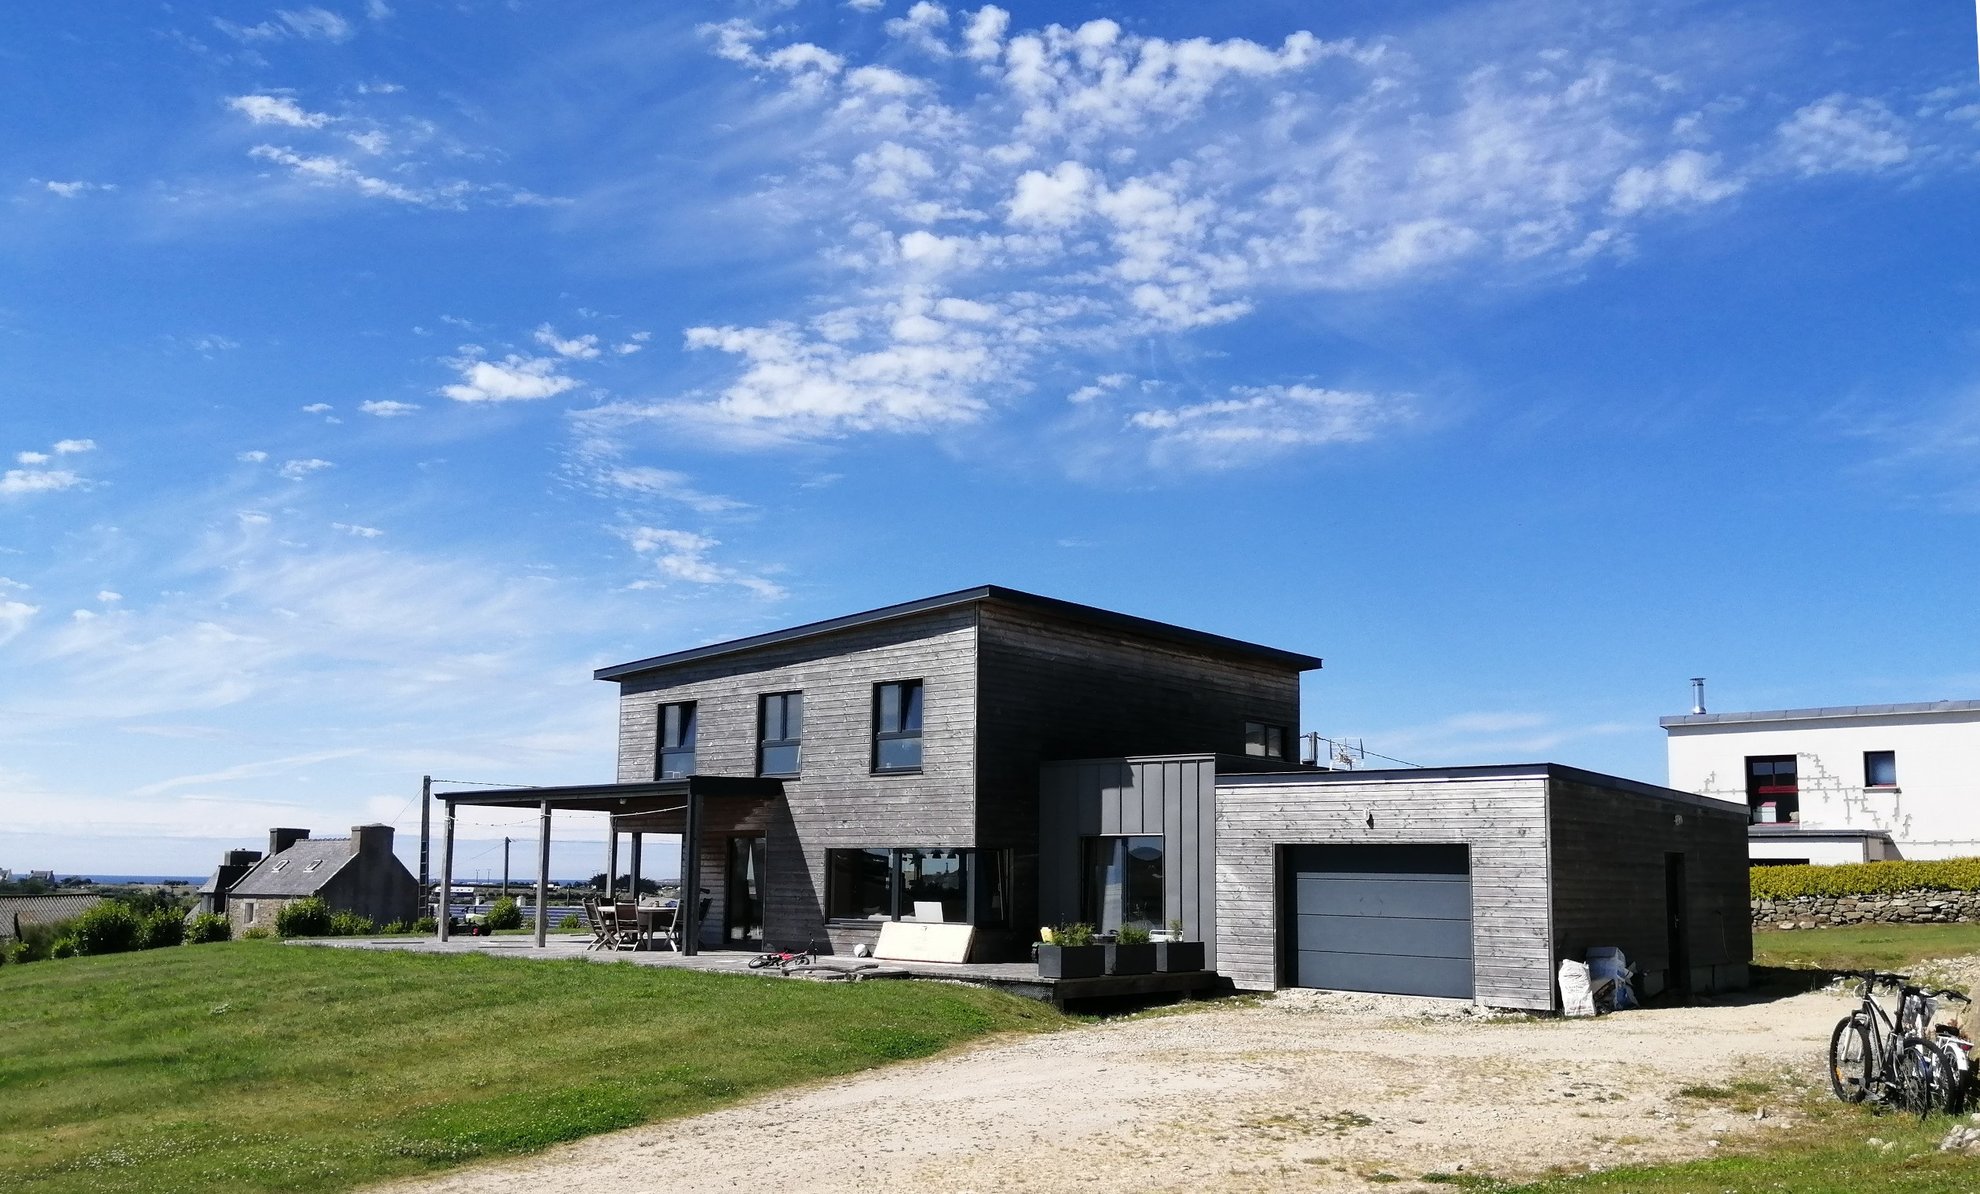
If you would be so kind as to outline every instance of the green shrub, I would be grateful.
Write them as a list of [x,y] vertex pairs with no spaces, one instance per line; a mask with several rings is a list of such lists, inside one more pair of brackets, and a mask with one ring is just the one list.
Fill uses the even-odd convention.
[[585,932],[585,924],[583,919],[575,914],[567,914],[557,923],[557,931],[567,933]]
[[201,913],[193,918],[186,930],[184,942],[188,944],[196,944],[228,941],[231,937],[231,926],[226,917],[212,913]]
[[1980,857],[1924,861],[1894,861],[1833,865],[1757,866],[1750,871],[1750,890],[1753,899],[1781,899],[1803,896],[1835,897],[1886,894],[1915,889],[1955,891],[1980,891]]
[[77,940],[69,935],[56,939],[50,948],[49,955],[50,959],[64,959],[78,956],[79,952]]
[[406,921],[396,920],[387,923],[377,929],[377,933],[381,935],[403,935],[412,931]]
[[1151,935],[1149,929],[1143,925],[1133,924],[1123,924],[1116,934],[1116,943],[1122,945],[1135,945],[1146,944],[1151,941]]
[[180,945],[184,940],[186,925],[182,914],[177,908],[159,908],[139,919],[138,949],[153,949]]
[[333,936],[356,936],[369,935],[375,932],[375,923],[369,918],[350,911],[338,911],[332,915],[329,934]]
[[505,896],[493,902],[485,916],[485,924],[490,930],[513,929],[521,928],[523,924],[522,912],[516,900],[511,897]]
[[437,932],[437,920],[432,916],[421,916],[412,923],[411,928],[414,933],[433,934]]
[[1058,926],[1054,929],[1053,944],[1069,947],[1085,946],[1093,943],[1094,931],[1091,925],[1078,922]]
[[142,921],[125,904],[105,901],[90,908],[75,920],[71,934],[75,954],[97,956],[131,951],[140,947]]
[[265,940],[270,939],[272,935],[269,929],[264,926],[256,926],[246,929],[242,934],[242,940]]
[[316,937],[333,935],[333,914],[326,902],[319,897],[308,897],[285,904],[277,913],[274,932],[281,937]]

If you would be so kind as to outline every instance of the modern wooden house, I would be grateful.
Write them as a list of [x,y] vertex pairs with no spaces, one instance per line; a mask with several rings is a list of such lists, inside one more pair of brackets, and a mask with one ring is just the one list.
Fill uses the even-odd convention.
[[975,925],[978,957],[1010,957],[1026,953],[1039,925],[1039,791],[1041,763],[1056,759],[1180,750],[1262,756],[1288,766],[1298,720],[1300,674],[1322,664],[1309,656],[992,585],[600,669],[595,676],[620,686],[618,784],[446,794],[448,802],[611,813],[617,835],[683,834],[683,884],[710,893],[695,945],[826,942],[839,952],[876,939],[882,921],[934,919]]
[[450,876],[454,807],[465,804],[536,808],[544,820],[538,887],[546,887],[549,819],[557,809],[610,815],[607,875],[619,874],[619,841],[630,834],[635,876],[645,836],[680,835],[684,890],[707,893],[685,911],[688,948],[815,942],[838,953],[872,942],[890,920],[972,925],[975,961],[1023,958],[1042,926],[1083,920],[1107,931],[1135,922],[1205,941],[1209,964],[1239,987],[1315,986],[1466,997],[1501,1006],[1551,1008],[1555,963],[1601,945],[1622,947],[1645,971],[1650,990],[1742,987],[1749,955],[1743,808],[1726,802],[1555,765],[1329,772],[1296,763],[1300,677],[1318,658],[1016,591],[983,587],[600,669],[595,676],[619,685],[618,782],[607,785],[449,792],[444,878]]

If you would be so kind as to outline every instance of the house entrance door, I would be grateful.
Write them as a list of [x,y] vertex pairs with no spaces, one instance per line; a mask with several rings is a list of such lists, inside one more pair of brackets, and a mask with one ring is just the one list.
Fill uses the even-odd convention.
[[732,947],[761,948],[763,940],[762,882],[767,841],[763,836],[730,837],[726,874],[723,920],[725,942]]

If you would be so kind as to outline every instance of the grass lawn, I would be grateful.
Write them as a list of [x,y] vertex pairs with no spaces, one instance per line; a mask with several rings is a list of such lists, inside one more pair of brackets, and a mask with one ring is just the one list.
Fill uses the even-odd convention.
[[1835,1101],[1826,1088],[1787,1088],[1768,1083],[1736,1083],[1726,1088],[1699,1087],[1701,1112],[1707,1101],[1721,1101],[1748,1117],[1761,1105],[1777,1116],[1785,1107],[1793,1110],[1797,1126],[1778,1133],[1769,1146],[1729,1147],[1727,1155],[1672,1165],[1618,1168],[1597,1174],[1577,1174],[1517,1186],[1477,1180],[1452,1183],[1501,1194],[1591,1194],[1614,1191],[1647,1194],[1857,1194],[1868,1191],[1892,1194],[1969,1194],[1980,1186],[1980,1162],[1969,1154],[1939,1152],[1937,1146],[1952,1126],[1969,1121],[1936,1115],[1921,1124],[1915,1117],[1879,1113]]
[[0,1190],[48,1192],[338,1190],[716,1107],[776,1087],[924,1055],[993,1032],[1050,1030],[1064,1021],[1046,1005],[964,986],[905,982],[823,984],[578,961],[543,962],[470,955],[430,956],[236,942],[0,967]]
[[1924,959],[1952,957],[1980,953],[1980,924],[1920,925],[1881,924],[1828,927],[1804,930],[1755,930],[1753,963],[1757,967],[1839,970],[1860,969],[1903,970]]

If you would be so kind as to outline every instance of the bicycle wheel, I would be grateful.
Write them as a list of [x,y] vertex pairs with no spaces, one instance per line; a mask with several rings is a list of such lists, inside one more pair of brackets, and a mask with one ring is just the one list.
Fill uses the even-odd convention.
[[1948,1043],[1937,1046],[1937,1072],[1940,1076],[1940,1104],[1949,1115],[1959,1115],[1964,1111],[1967,1095],[1966,1085],[1968,1076],[1957,1055],[1957,1046]]
[[1903,1112],[1913,1114],[1922,1120],[1933,1110],[1935,1102],[1933,1075],[1935,1068],[1929,1050],[1921,1043],[1915,1041],[1905,1044],[1893,1061],[1896,1108]]
[[751,969],[762,969],[780,962],[780,955],[765,954],[753,957],[747,963],[747,967]]
[[1859,1017],[1851,1016],[1840,1021],[1833,1030],[1829,1056],[1832,1088],[1837,1098],[1846,1103],[1860,1103],[1866,1098],[1878,1077],[1868,1029]]

